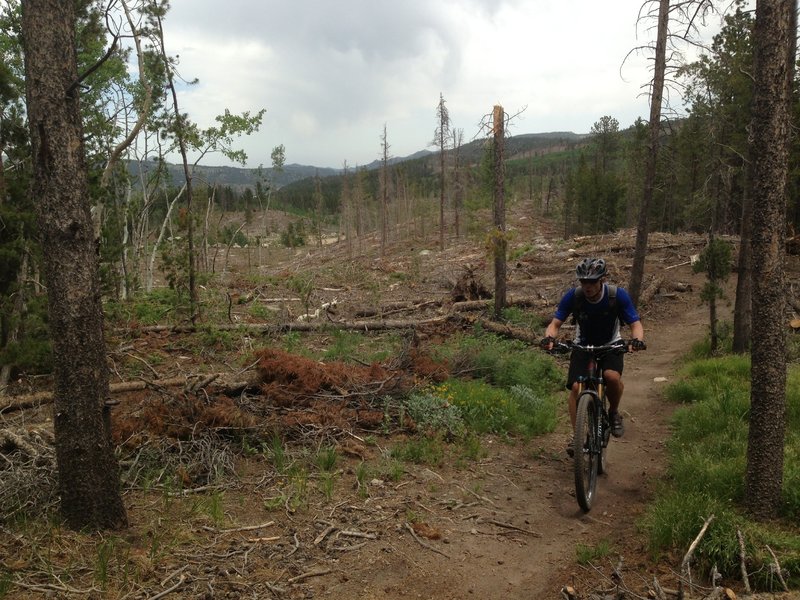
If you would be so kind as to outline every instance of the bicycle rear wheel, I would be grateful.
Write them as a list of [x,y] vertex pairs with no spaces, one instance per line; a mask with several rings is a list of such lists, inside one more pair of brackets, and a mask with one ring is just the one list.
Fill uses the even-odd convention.
[[584,512],[588,512],[591,508],[596,488],[600,455],[595,450],[601,446],[600,440],[595,440],[597,429],[597,420],[599,416],[596,411],[595,399],[591,393],[583,393],[578,399],[577,414],[574,441],[574,468],[576,497],[581,508]]

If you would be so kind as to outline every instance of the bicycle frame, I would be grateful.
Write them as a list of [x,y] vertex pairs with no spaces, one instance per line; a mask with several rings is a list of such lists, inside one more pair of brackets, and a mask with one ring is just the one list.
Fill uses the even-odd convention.
[[[609,349],[600,355],[596,354],[595,347],[589,346],[572,345],[576,350],[589,352],[589,359],[586,374],[577,377],[578,389],[577,399],[586,392],[593,397],[595,408],[595,414],[600,416],[596,424],[596,434],[592,439],[600,441],[600,444],[586,450],[598,455],[602,453],[602,449],[607,447],[610,435],[610,426],[602,365],[602,355],[617,349],[618,345],[609,344]],[[602,456],[598,468],[601,474],[606,470]]]

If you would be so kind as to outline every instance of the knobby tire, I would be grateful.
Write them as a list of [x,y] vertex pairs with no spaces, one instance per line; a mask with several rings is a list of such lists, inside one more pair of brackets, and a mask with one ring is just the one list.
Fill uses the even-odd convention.
[[[607,446],[610,435],[610,429],[611,425],[610,422],[606,422],[606,427],[604,430],[605,439],[601,439],[599,442],[600,452],[598,463],[598,475],[602,475],[608,473],[607,464]],[[604,397],[603,402],[607,411],[607,402]]]
[[576,497],[581,508],[585,512],[589,512],[594,498],[597,482],[599,455],[588,449],[597,448],[600,442],[595,440],[597,428],[596,424],[599,417],[596,413],[596,408],[592,394],[584,393],[578,398],[577,413],[574,441],[574,468]]

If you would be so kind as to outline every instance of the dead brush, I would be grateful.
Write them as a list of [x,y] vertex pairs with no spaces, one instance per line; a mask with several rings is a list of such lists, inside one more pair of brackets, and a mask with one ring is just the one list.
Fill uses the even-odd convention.
[[4,523],[18,516],[44,512],[57,501],[56,460],[53,433],[48,429],[29,429],[17,428],[0,430],[0,487],[0,523]]

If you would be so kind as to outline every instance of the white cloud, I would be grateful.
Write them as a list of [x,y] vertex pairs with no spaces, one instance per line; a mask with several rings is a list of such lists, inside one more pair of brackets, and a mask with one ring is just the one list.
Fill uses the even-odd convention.
[[343,0],[334,3],[328,0],[232,0],[223,5],[209,0],[174,0],[164,24],[168,53],[181,55],[180,73],[187,79],[200,78],[200,85],[181,91],[181,108],[202,126],[209,126],[221,112],[267,109],[262,130],[241,144],[249,153],[251,166],[269,163],[270,149],[283,142],[289,162],[339,167],[345,159],[350,165],[368,163],[379,156],[381,130],[386,123],[392,155],[402,156],[426,147],[434,135],[436,105],[442,92],[455,126],[464,129],[466,140],[476,135],[480,121],[499,101],[510,114],[527,107],[512,129],[512,133],[570,130],[584,134],[601,115],[616,116],[623,128],[648,112],[647,99],[640,94],[649,77],[646,57],[634,55],[619,74],[622,63],[631,49],[648,41],[651,32],[636,22],[642,0],[616,0],[612,3],[589,0]]

